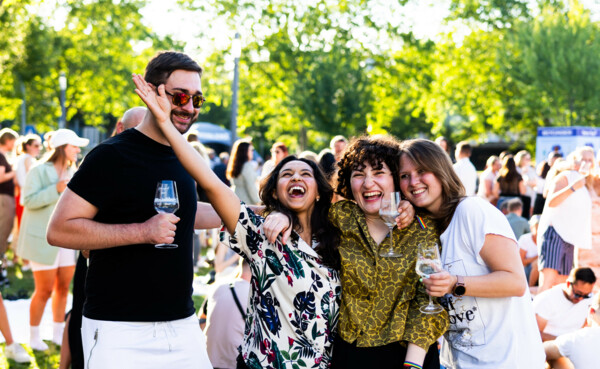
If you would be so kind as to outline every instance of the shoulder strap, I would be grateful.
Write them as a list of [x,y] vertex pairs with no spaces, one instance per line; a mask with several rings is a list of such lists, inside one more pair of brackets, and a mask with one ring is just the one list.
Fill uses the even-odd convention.
[[234,288],[234,283],[232,282],[229,287],[237,307],[241,314],[244,319],[246,318],[246,315],[242,307]]

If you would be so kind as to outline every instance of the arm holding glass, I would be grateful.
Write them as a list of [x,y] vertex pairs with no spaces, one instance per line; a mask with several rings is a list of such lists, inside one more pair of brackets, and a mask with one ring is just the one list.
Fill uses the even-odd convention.
[[110,224],[100,223],[93,220],[98,211],[96,207],[72,191],[68,187],[63,193],[54,211],[49,223],[47,233],[47,240],[51,245],[80,250],[89,250],[102,249],[126,245],[146,243],[173,243],[176,227],[179,218],[173,214],[157,214],[143,223],[121,224]]
[[[513,241],[502,236],[487,233],[480,255],[482,259],[492,272],[488,274],[479,276],[464,276],[464,283],[466,290],[464,295],[482,297],[500,297],[523,296],[527,287],[521,260]],[[445,270],[431,275],[423,280],[428,293],[432,296],[439,297],[452,293],[457,281],[457,276],[451,275]]]

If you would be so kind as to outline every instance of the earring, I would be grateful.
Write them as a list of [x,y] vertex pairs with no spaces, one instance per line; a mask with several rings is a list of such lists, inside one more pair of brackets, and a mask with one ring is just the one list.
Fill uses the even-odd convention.
[[316,199],[317,203],[320,199],[320,196],[317,196]]

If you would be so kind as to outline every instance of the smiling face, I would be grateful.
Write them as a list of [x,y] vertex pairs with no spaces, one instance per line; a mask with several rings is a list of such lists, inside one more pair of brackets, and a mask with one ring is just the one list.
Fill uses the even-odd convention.
[[365,214],[379,217],[379,210],[381,206],[381,199],[395,190],[393,177],[391,171],[384,161],[381,164],[381,168],[377,169],[373,168],[368,162],[364,162],[363,165],[352,171],[350,178],[350,185],[353,197],[357,204]]
[[25,147],[25,151],[30,155],[36,158],[39,154],[42,146],[40,141],[36,139],[37,140],[32,140],[30,144],[26,144]]
[[318,194],[318,189],[313,170],[307,163],[297,160],[293,160],[283,165],[278,175],[276,191],[276,198],[283,206],[299,214],[304,213],[311,214]]
[[81,150],[78,146],[71,145],[66,143],[65,148],[65,155],[67,159],[68,160],[74,163],[75,162],[77,161],[77,157]]
[[400,187],[407,200],[411,202],[414,206],[423,208],[435,215],[438,211],[442,202],[442,185],[439,179],[431,172],[426,171],[419,167],[406,155],[402,155],[400,161]]
[[[201,82],[199,73],[194,71],[180,70],[174,70],[165,83],[165,90],[171,94],[181,92],[191,95],[201,94]],[[171,96],[167,95],[171,104],[171,121],[180,133],[186,133],[197,118],[199,113],[199,109],[194,108],[192,100],[191,98],[186,105],[180,106],[175,105]]]

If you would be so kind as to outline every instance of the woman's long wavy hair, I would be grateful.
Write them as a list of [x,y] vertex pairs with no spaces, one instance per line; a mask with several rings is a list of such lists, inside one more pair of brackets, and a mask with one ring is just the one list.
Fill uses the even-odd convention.
[[352,172],[363,168],[366,162],[374,169],[381,169],[384,162],[388,167],[393,175],[395,189],[399,190],[399,141],[390,135],[378,135],[370,136],[364,135],[352,140],[345,150],[341,159],[338,163],[337,181],[336,192],[346,199],[354,200],[351,187],[351,178]]
[[67,157],[65,151],[67,144],[65,144],[54,148],[49,152],[48,152],[42,160],[42,162],[57,163],[63,164],[65,162],[67,166],[74,166],[76,163],[69,161]]
[[232,148],[230,161],[229,161],[226,173],[227,178],[230,180],[239,176],[245,163],[249,161],[248,151],[251,145],[250,141],[246,139],[238,139],[234,144]]
[[[466,195],[464,187],[453,167],[449,157],[441,147],[432,141],[423,139],[404,140],[400,145],[400,158],[405,155],[413,161],[416,167],[424,171],[433,173],[440,182],[442,189],[442,203],[437,214],[430,215],[440,223],[440,233],[447,228],[459,203]],[[429,214],[424,208],[419,210]]]
[[319,246],[315,250],[321,257],[324,264],[337,270],[340,270],[340,258],[338,250],[339,238],[339,232],[330,221],[328,217],[330,207],[333,194],[333,189],[316,163],[306,159],[298,158],[294,156],[287,156],[279,163],[270,174],[261,181],[260,190],[260,197],[264,204],[266,214],[276,211],[285,214],[290,220],[296,230],[301,232],[299,220],[295,212],[283,206],[276,196],[280,171],[284,165],[292,161],[300,161],[309,165],[313,171],[319,198],[315,203],[310,219],[310,224],[313,237],[319,242]]

